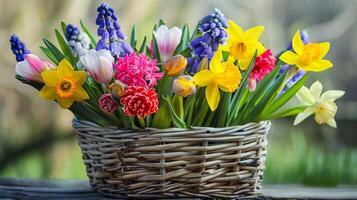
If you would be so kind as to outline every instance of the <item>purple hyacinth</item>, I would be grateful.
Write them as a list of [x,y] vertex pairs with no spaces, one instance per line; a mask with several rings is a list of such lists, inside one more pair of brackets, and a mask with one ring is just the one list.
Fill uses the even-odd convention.
[[113,56],[123,56],[126,54],[133,52],[133,50],[125,41],[125,36],[121,29],[121,28],[118,22],[118,18],[113,9],[107,4],[103,3],[97,9],[98,15],[96,19],[96,23],[99,27],[97,33],[101,38],[98,42],[96,49],[97,50],[105,49],[110,51]]
[[17,62],[23,61],[25,59],[25,55],[28,54],[30,54],[30,51],[27,49],[25,44],[21,41],[17,35],[13,34],[10,37],[10,39],[11,49],[16,58]]
[[[305,44],[309,43],[308,34],[305,30],[301,31],[300,32],[300,36],[304,44]],[[288,45],[286,50],[290,50],[293,51],[292,45],[292,41],[290,41]]]
[[69,46],[72,52],[75,56],[83,54],[89,49],[90,41],[90,40],[87,34],[86,33],[82,33],[77,26],[70,24],[68,24],[66,28],[66,31],[65,36]]
[[195,73],[200,62],[204,57],[208,57],[209,62],[213,56],[214,52],[218,49],[219,44],[224,44],[227,38],[227,33],[225,29],[228,27],[228,22],[220,10],[215,9],[212,13],[204,17],[200,20],[198,29],[202,34],[201,36],[194,39],[190,42],[190,46],[193,51],[194,57],[191,61],[192,65],[191,72]]

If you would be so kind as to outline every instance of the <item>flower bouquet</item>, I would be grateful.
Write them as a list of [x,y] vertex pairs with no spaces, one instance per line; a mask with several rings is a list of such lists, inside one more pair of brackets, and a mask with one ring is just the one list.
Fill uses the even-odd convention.
[[[191,33],[188,26],[168,28],[162,19],[154,26],[152,35],[144,37],[143,41],[138,41],[135,26],[131,30],[130,40],[126,39],[113,9],[108,4],[101,4],[97,10],[97,39],[80,20],[80,27],[62,22],[59,30],[55,29],[58,46],[45,38],[40,48],[47,57],[46,61],[31,53],[15,34],[10,37],[11,48],[16,57],[16,79],[39,90],[39,97],[57,102],[61,108],[70,110],[74,115],[73,126],[77,131],[80,144],[91,185],[98,191],[106,195],[134,197],[215,197],[234,198],[255,195],[261,186],[266,150],[266,136],[270,127],[269,120],[296,115],[295,125],[314,113],[316,122],[336,127],[335,116],[337,109],[334,100],[343,96],[344,91],[332,90],[322,94],[322,85],[317,80],[309,89],[304,86],[310,72],[319,72],[332,67],[332,63],[324,58],[330,49],[330,42],[314,43],[308,41],[306,31],[297,31],[287,49],[276,55],[259,41],[265,27],[257,26],[244,31],[238,24],[228,19],[217,9],[200,20]],[[300,103],[288,104],[295,94]]]

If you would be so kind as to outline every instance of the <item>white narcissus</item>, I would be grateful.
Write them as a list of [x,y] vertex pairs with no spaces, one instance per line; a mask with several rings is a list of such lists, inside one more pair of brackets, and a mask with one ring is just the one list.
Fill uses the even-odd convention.
[[55,68],[55,66],[50,63],[46,61],[42,61],[40,58],[35,55],[31,54],[27,54],[26,56],[25,54],[25,59],[22,61],[17,63],[15,69],[17,75],[19,75],[28,80],[43,82],[41,75],[42,71],[50,70]]
[[154,35],[156,39],[159,51],[161,58],[165,61],[171,57],[180,41],[182,33],[181,29],[177,27],[174,27],[170,29],[166,26],[165,25],[161,25],[155,32],[154,30]]
[[80,57],[80,63],[86,68],[90,75],[96,82],[101,83],[108,85],[114,75],[113,65],[114,59],[110,52],[104,49],[102,50],[97,51],[93,49],[91,49],[84,55]]
[[343,96],[346,92],[339,90],[330,90],[325,92],[321,95],[323,89],[322,85],[318,80],[311,85],[310,90],[304,86],[297,92],[296,96],[303,106],[307,106],[305,110],[297,115],[294,122],[294,126],[298,124],[311,115],[315,113],[315,120],[318,124],[322,124],[326,123],[332,127],[336,128],[336,123],[334,117],[337,111],[337,105],[333,102],[337,99]]

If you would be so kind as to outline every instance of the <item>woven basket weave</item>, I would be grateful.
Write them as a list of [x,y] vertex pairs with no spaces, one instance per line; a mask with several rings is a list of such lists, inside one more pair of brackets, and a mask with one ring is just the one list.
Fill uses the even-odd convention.
[[154,198],[169,197],[202,197],[210,198],[214,197],[225,198],[250,197],[256,195],[261,187],[262,178],[266,153],[266,136],[270,127],[270,122],[250,123],[240,126],[220,128],[194,127],[190,129],[180,129],[176,128],[162,129],[126,130],[113,127],[101,127],[93,123],[85,121],[73,120],[73,126],[78,133],[79,141],[91,186],[100,193],[114,197]]

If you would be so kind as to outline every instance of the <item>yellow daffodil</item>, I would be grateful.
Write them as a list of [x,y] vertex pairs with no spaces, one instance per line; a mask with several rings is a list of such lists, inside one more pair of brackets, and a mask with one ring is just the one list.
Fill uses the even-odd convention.
[[246,70],[252,58],[255,51],[258,50],[258,55],[262,54],[265,50],[264,46],[258,41],[264,29],[264,26],[256,26],[252,28],[245,31],[237,24],[230,20],[228,21],[229,25],[227,31],[228,35],[228,39],[227,43],[222,50],[230,52],[230,55],[234,57],[238,62],[239,66],[242,70]]
[[86,71],[74,71],[72,65],[65,59],[63,59],[55,70],[49,71],[45,71],[41,73],[41,76],[44,81],[45,85],[40,92],[40,96],[45,99],[56,100],[60,106],[64,109],[69,108],[74,102],[78,102],[90,98],[86,92],[82,87],[86,79]]
[[279,58],[286,63],[291,65],[295,65],[299,68],[306,71],[312,71],[317,72],[325,70],[333,66],[333,65],[329,60],[323,59],[328,52],[330,47],[330,43],[328,42],[316,43],[312,43],[304,44],[300,37],[300,33],[301,32],[297,31],[294,36],[292,42],[292,46],[294,51],[287,51],[283,53]]
[[194,76],[194,80],[196,85],[202,87],[206,87],[205,92],[206,98],[210,108],[212,111],[216,110],[220,100],[220,93],[219,89],[223,90],[223,91],[231,93],[235,91],[238,87],[240,83],[241,79],[241,75],[239,69],[233,63],[229,61],[223,62],[222,49],[223,48],[219,48],[214,55],[210,63],[210,69],[205,69],[200,71]]
[[294,126],[298,124],[312,114],[315,114],[315,120],[318,124],[322,124],[326,123],[332,127],[336,128],[336,123],[334,117],[337,111],[337,105],[333,102],[337,99],[343,96],[345,92],[340,90],[331,90],[324,92],[321,96],[322,90],[322,85],[318,80],[311,85],[310,90],[304,86],[298,91],[296,95],[301,104],[308,107],[304,111],[298,114],[294,122]]

